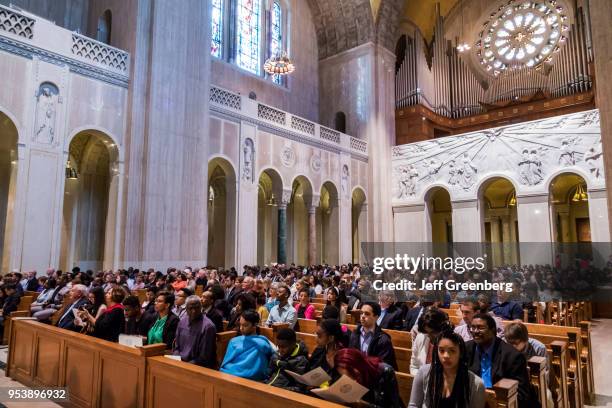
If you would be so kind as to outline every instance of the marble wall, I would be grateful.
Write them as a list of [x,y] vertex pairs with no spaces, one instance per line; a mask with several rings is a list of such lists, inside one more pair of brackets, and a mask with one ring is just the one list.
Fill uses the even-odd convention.
[[44,18],[62,27],[72,31],[78,30],[82,33],[87,33],[87,14],[91,4],[90,0],[0,0],[0,5],[8,6],[12,4],[22,9]]

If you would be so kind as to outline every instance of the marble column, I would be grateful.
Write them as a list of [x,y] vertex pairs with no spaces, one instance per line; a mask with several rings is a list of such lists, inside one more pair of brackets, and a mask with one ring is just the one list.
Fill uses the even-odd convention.
[[588,196],[589,218],[591,233],[591,242],[610,242],[610,232],[608,220],[608,204],[606,190],[588,190]]
[[558,213],[560,218],[560,242],[564,243],[571,242],[571,235],[570,220],[569,209],[564,210],[560,210]]
[[308,210],[308,223],[309,221],[308,230],[309,237],[308,242],[308,261],[311,266],[317,263],[316,244],[316,212],[317,206],[311,205]]
[[514,243],[511,238],[511,228],[510,224],[511,222],[510,215],[501,215],[502,229],[502,233],[503,251],[504,263],[509,264],[513,264],[517,261],[514,258],[515,248]]
[[474,200],[456,201],[452,202],[453,239],[453,243],[470,242],[481,242],[483,234],[483,223],[478,199]]
[[286,264],[286,250],[287,228],[287,204],[279,204],[278,211],[278,220],[277,249],[277,262],[281,264]]
[[[612,217],[609,212],[612,207],[612,81],[607,80],[612,69],[612,30],[610,30],[610,21],[612,21],[612,11],[609,0],[589,0],[586,9],[591,22],[591,31],[594,59],[594,63],[596,84],[595,88],[596,94],[596,105],[600,112],[601,136],[606,184],[607,211],[606,215],[608,226],[608,232],[602,234],[609,240],[609,232],[612,228]],[[596,223],[591,217],[591,227]]]
[[503,254],[502,231],[500,223],[500,216],[491,216],[490,219],[491,244],[493,257],[493,265],[496,266],[502,265],[504,262]]

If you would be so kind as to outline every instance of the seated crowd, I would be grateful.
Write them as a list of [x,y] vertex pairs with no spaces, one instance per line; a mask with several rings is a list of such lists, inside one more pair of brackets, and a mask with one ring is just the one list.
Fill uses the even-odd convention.
[[[455,328],[441,307],[450,307],[450,295],[445,293],[435,298],[410,294],[405,301],[398,301],[393,292],[376,292],[357,264],[338,267],[322,266],[307,268],[281,265],[263,268],[245,267],[241,277],[236,270],[218,270],[211,268],[160,271],[132,269],[94,273],[76,268],[69,273],[50,269],[38,279],[35,271],[25,275],[15,272],[4,276],[1,288],[2,306],[0,329],[26,291],[40,292],[30,308],[32,316],[40,321],[116,343],[121,334],[140,336],[145,344],[162,343],[183,361],[301,393],[309,393],[309,388],[296,381],[287,371],[303,374],[320,366],[329,376],[331,384],[345,374],[369,390],[363,399],[369,406],[390,407],[484,407],[486,390],[502,378],[518,380],[518,407],[540,406],[529,380],[526,360],[533,356],[546,356],[545,345],[529,337],[526,327],[520,321],[523,317],[523,305],[504,296],[494,301],[484,294],[465,294],[457,311],[463,319]],[[383,329],[408,331],[412,334],[410,373],[414,378],[410,401],[402,401],[398,390],[396,354],[390,336]],[[316,327],[316,348],[310,351],[295,333],[300,331],[298,319],[317,319],[317,312],[310,300],[322,295],[325,303]],[[233,329],[238,335],[229,341],[225,355],[219,366],[216,357],[216,333]],[[260,326],[271,326],[278,323],[289,325],[276,333],[276,344],[259,334]],[[344,325],[351,312],[357,310],[358,324],[352,332]],[[146,299],[142,303],[135,293],[146,290]],[[511,324],[502,325],[502,320],[514,320]]]

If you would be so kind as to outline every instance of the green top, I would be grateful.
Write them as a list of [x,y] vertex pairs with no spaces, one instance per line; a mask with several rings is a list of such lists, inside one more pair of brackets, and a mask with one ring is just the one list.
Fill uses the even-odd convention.
[[168,316],[167,315],[162,318],[158,318],[154,324],[151,328],[148,333],[148,344],[163,343],[163,332],[164,326]]

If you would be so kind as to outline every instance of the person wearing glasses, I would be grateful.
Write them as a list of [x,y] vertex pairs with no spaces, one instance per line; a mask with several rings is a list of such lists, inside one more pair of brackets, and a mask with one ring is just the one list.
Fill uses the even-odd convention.
[[486,388],[490,388],[502,378],[518,380],[518,408],[540,407],[540,403],[535,392],[530,383],[527,367],[527,361],[523,354],[519,352],[511,345],[503,341],[496,336],[496,323],[493,317],[485,313],[479,313],[474,316],[470,328],[474,340],[465,343],[468,357],[467,363],[470,371],[482,378]]

